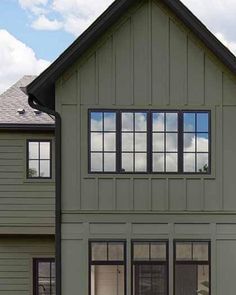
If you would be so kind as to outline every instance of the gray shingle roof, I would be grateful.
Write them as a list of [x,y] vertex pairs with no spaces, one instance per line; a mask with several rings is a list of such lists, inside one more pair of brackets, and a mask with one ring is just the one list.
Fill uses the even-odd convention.
[[[0,96],[0,124],[33,124],[42,125],[46,124],[54,125],[54,120],[50,116],[44,113],[40,113],[36,114],[32,108],[28,104],[28,98],[26,94],[22,92],[21,87],[25,87],[34,80],[37,76],[24,76],[17,82],[11,87],[2,94]],[[25,111],[21,114],[17,112],[20,109]]]

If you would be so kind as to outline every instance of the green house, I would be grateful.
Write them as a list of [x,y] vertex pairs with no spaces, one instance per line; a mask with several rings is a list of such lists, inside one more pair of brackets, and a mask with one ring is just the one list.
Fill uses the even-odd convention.
[[[235,177],[236,157],[236,139],[234,132],[236,121],[236,57],[178,0],[117,0],[44,72],[23,89],[28,95],[30,106],[55,118],[56,235],[56,294],[61,295],[229,295],[235,295],[236,251],[236,181]],[[26,222],[33,215],[30,210],[23,213]],[[48,210],[42,210],[43,219],[48,217]],[[52,285],[49,294],[55,294]],[[33,184],[37,190],[41,186]],[[40,289],[37,294],[45,294]],[[18,294],[28,294],[25,290]],[[9,225],[10,216],[5,222]],[[48,286],[48,278],[44,282]]]

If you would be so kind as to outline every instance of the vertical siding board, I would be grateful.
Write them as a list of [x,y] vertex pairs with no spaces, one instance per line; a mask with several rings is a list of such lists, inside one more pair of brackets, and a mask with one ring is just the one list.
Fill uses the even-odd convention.
[[166,180],[164,179],[152,179],[151,186],[152,184],[152,210],[163,211],[167,210],[168,208],[166,185]]
[[115,38],[116,62],[116,76],[115,74],[116,82],[116,103],[119,105],[132,105],[132,88],[133,86],[131,81],[132,63],[130,58],[131,54],[131,23],[129,19],[125,24],[124,24],[116,31],[114,36]]
[[132,200],[132,195],[131,180],[129,179],[119,179],[119,177],[116,181],[116,202],[117,210],[122,210],[120,211],[127,210],[131,210],[133,209]]
[[132,18],[133,28],[134,50],[134,99],[135,105],[148,105],[148,94],[149,80],[148,69],[149,69],[148,65],[149,61],[150,63],[148,50],[150,43],[149,45],[148,38],[148,5],[144,5],[138,10]]
[[97,181],[94,177],[94,179],[84,179],[82,182],[81,191],[82,189],[81,200],[81,209],[84,210],[97,210],[99,209],[98,192]]
[[172,105],[184,105],[186,101],[187,97],[187,36],[172,20],[170,23],[170,101]]
[[187,210],[192,211],[201,211],[203,208],[203,204],[202,191],[203,193],[202,186],[202,180],[200,179],[191,179],[187,180]]
[[80,69],[81,73],[81,81],[80,79],[81,85],[80,84],[81,89],[81,103],[85,105],[87,105],[92,104],[90,105],[96,104],[97,100],[96,76],[96,56],[94,53],[87,61],[87,62],[82,65]]
[[166,105],[169,101],[169,18],[158,6],[154,1],[152,8],[152,99],[153,105]]
[[111,105],[114,98],[113,97],[113,88],[112,90],[113,84],[112,86],[113,72],[112,67],[113,59],[112,38],[109,38],[98,50],[98,82],[99,88],[98,86],[99,96],[99,104],[102,105]]
[[148,179],[134,179],[134,210],[151,210],[151,204],[149,188],[149,184]]
[[204,104],[204,54],[203,50],[198,47],[190,38],[188,41],[188,104],[191,105],[197,105]]
[[114,210],[115,208],[115,202],[113,190],[113,179],[99,179],[99,185],[98,183],[99,191],[99,210]]
[[225,74],[223,76],[223,104],[226,105],[236,105],[236,83],[232,78]]
[[185,211],[186,209],[187,204],[186,203],[186,191],[185,180],[183,179],[169,179],[169,202],[170,202],[169,206],[169,210],[172,211]]

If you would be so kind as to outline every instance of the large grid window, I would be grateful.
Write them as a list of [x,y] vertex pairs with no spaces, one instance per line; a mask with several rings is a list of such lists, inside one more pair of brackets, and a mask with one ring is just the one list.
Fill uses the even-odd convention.
[[33,290],[33,294],[36,295],[54,295],[56,294],[55,285],[55,260],[52,258],[37,258],[39,259],[34,259],[33,264]]
[[132,295],[167,295],[168,293],[168,243],[161,241],[157,242],[157,241],[146,242],[142,241],[132,242],[132,281],[133,279],[132,288]]
[[126,286],[125,282],[126,270],[126,258],[125,243],[121,241],[96,241],[90,242],[89,269],[90,269],[89,288],[89,295],[108,295],[112,294],[121,295],[126,295]]
[[210,295],[210,243],[202,241],[191,242],[185,241],[181,241],[179,242],[175,242],[175,295],[185,295],[206,294]]
[[209,174],[211,170],[210,163],[210,140],[211,136],[210,129],[210,111],[187,111],[137,110],[124,110],[104,111],[96,110],[94,111],[89,111],[89,173],[170,173],[175,174],[190,173]]
[[44,178],[51,178],[51,172],[52,168],[51,159],[51,141],[45,140],[29,140],[27,143],[27,178],[39,179]]

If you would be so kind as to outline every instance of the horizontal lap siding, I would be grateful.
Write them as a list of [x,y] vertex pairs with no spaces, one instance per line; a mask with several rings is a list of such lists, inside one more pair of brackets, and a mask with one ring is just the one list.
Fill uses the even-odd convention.
[[53,238],[8,238],[0,237],[0,295],[32,295],[33,263],[33,258],[42,257],[54,257],[54,242]]
[[38,133],[34,134],[19,132],[13,132],[9,133],[5,132],[1,132],[0,135],[0,223],[3,233],[6,233],[6,228],[9,227],[9,233],[19,231],[19,233],[31,233],[33,227],[42,228],[44,233],[53,233],[54,229],[55,193],[55,185],[54,181],[30,181],[26,179],[26,143],[27,139],[52,139],[54,135]]
[[[62,196],[62,206],[64,210],[135,211],[221,211],[236,210],[234,147],[236,143],[236,138],[233,131],[236,114],[236,83],[235,79],[189,30],[166,9],[160,1],[142,1],[135,6],[92,47],[86,55],[78,61],[58,83],[56,91],[56,98],[57,109],[62,117],[62,159],[63,173]],[[121,175],[88,175],[88,108],[94,108],[191,109],[210,109],[212,113],[212,174],[208,176],[195,176]]]

